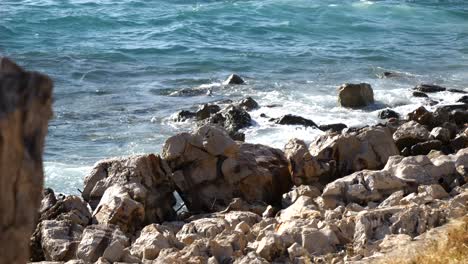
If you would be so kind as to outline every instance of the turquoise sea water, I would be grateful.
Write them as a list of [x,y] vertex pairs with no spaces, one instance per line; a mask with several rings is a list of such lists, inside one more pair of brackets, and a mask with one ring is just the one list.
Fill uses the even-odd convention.
[[[392,0],[370,1],[348,0],[269,0],[259,1],[129,0],[125,1],[107,0],[0,0],[0,55],[9,56],[25,67],[49,74],[55,81],[55,118],[51,121],[45,151],[46,184],[62,192],[71,193],[82,187],[82,178],[97,160],[108,157],[146,152],[159,152],[165,139],[170,135],[192,128],[190,123],[177,124],[169,120],[170,115],[181,109],[195,109],[201,103],[252,96],[262,105],[279,104],[277,108],[264,107],[253,112],[254,126],[246,130],[247,140],[280,147],[292,136],[311,141],[320,131],[286,126],[277,126],[260,117],[261,112],[273,117],[288,113],[303,115],[320,124],[342,122],[352,125],[377,123],[378,108],[389,106],[404,114],[425,100],[412,98],[409,88],[420,82],[432,82],[454,88],[468,90],[468,0]],[[345,82],[370,82],[375,90],[377,104],[363,110],[346,110],[336,106],[336,87]],[[244,76],[249,84],[237,87],[224,87],[219,83],[233,71]],[[386,70],[399,72],[402,78],[380,79],[376,76]],[[194,96],[177,96],[172,93],[182,89],[193,89],[201,92]],[[447,103],[455,101],[460,95],[442,93],[435,96]],[[205,94],[208,88],[213,91],[212,97]]]

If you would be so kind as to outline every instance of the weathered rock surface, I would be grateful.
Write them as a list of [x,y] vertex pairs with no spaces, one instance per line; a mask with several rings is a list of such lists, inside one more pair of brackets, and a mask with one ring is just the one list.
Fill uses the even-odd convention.
[[49,220],[41,221],[40,228],[40,236],[42,239],[41,244],[45,260],[50,261],[67,261],[75,258],[76,252],[81,239],[81,236],[84,228],[81,225],[75,224],[69,221]]
[[399,118],[399,114],[396,112],[390,109],[384,109],[378,113],[378,117],[381,119],[397,118],[397,119]]
[[228,85],[237,85],[244,84],[245,82],[242,78],[242,77],[236,74],[231,74],[223,83],[223,84]]
[[136,240],[132,245],[130,251],[132,255],[136,256],[141,259],[149,260],[153,260],[157,258],[161,250],[167,248],[176,248],[180,247],[180,242],[177,240],[173,231],[168,228],[158,224],[152,224],[145,227],[141,230],[140,234]]
[[281,195],[288,190],[291,185],[287,162],[282,151],[261,145],[257,145],[242,143],[237,143],[230,138],[225,131],[219,128],[207,125],[200,128],[192,134],[184,133],[169,138],[166,142],[163,149],[163,156],[168,162],[173,171],[172,178],[187,207],[194,211],[212,211],[220,205],[222,209],[235,197],[240,197],[249,202],[261,201],[269,203],[280,203]]
[[407,147],[410,147],[418,143],[426,141],[429,139],[430,133],[425,127],[418,123],[414,121],[409,121],[398,128],[393,135],[393,140],[394,138],[395,143],[398,147],[401,150]]
[[369,127],[361,129],[356,132],[352,132],[340,134],[328,134],[318,137],[309,147],[310,152],[313,157],[320,161],[329,163],[334,172],[330,174],[330,179],[342,176],[347,175],[353,172],[365,169],[378,169],[383,167],[386,163],[389,157],[395,155],[399,154],[394,142],[389,128],[385,127]]
[[29,72],[22,69],[9,59],[0,57],[0,134],[1,140],[0,151],[0,263],[25,263],[29,258],[29,240],[37,220],[37,212],[40,205],[43,183],[43,174],[42,153],[49,120],[52,116],[52,81],[46,76],[36,72]]
[[365,83],[355,84],[351,84],[347,83],[340,86],[339,89],[339,102],[341,106],[354,108],[363,107],[368,105],[374,103],[374,96],[373,91],[370,84]]
[[198,121],[203,120],[208,118],[212,115],[220,111],[221,110],[220,106],[213,104],[204,104],[195,114]]
[[214,115],[209,119],[208,123],[217,125],[225,129],[234,140],[244,141],[245,137],[243,134],[239,133],[239,130],[248,127],[252,125],[252,121],[251,117],[247,111],[240,107],[234,105],[230,105]]
[[[175,203],[175,199],[173,195],[174,187],[169,179],[171,171],[166,162],[156,155],[152,154],[147,155],[136,155],[123,158],[115,158],[101,161],[97,163],[91,172],[85,179],[85,184],[82,196],[90,205],[94,210],[94,214],[104,222],[119,224],[124,229],[128,229],[124,225],[131,229],[132,224],[131,219],[120,218],[124,215],[128,216],[137,212],[140,218],[143,214],[144,220],[138,223],[144,224],[149,223],[161,223],[162,221],[175,219],[176,215],[174,209],[172,208]],[[129,213],[127,205],[132,205],[133,211]],[[97,207],[99,203],[101,208],[106,210],[99,212]],[[101,201],[105,193],[107,193],[105,202]],[[109,219],[115,219],[115,222]],[[141,206],[144,210],[142,213]]]

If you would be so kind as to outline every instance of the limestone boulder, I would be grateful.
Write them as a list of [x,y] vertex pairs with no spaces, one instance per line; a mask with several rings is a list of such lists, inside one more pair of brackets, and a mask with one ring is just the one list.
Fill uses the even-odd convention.
[[176,248],[180,247],[180,243],[176,238],[174,233],[168,228],[158,224],[152,224],[143,228],[140,233],[138,237],[131,247],[131,254],[143,260],[153,260],[157,258],[161,250],[167,248]]
[[81,240],[82,233],[84,228],[80,225],[64,220],[44,220],[39,224],[42,250],[44,259],[48,261],[67,261],[75,258],[78,246]]
[[111,262],[117,262],[121,260],[124,253],[123,249],[129,246],[130,242],[126,235],[115,225],[90,225],[84,229],[81,240],[77,249],[76,257],[87,262],[95,262],[101,257],[107,258]]
[[371,85],[366,83],[354,84],[347,83],[339,86],[339,102],[341,106],[346,107],[356,108],[360,107],[364,107],[370,104],[374,103],[374,96],[373,91]]
[[329,182],[334,179],[340,177],[365,169],[381,169],[386,164],[389,157],[400,154],[392,138],[391,132],[389,128],[376,126],[377,127],[368,127],[361,129],[356,132],[352,132],[340,134],[328,134],[318,137],[315,141],[310,144],[309,149],[312,156],[318,160],[329,163],[333,171],[330,175],[329,178],[325,183]]
[[430,132],[422,125],[415,121],[409,121],[398,128],[393,135],[393,139],[400,150],[402,150],[406,147],[410,147],[418,143],[423,142],[429,140]]
[[329,164],[324,162],[320,162],[314,157],[310,153],[304,141],[297,139],[291,139],[286,145],[284,150],[286,158],[288,159],[288,165],[289,171],[291,175],[293,183],[297,186],[304,184],[310,184],[319,181],[319,178],[328,175],[330,172],[330,168]]
[[183,133],[172,137],[167,140],[163,148],[163,155],[173,171],[172,178],[178,191],[189,210],[198,212],[207,211],[219,211],[226,207],[235,197],[241,198],[247,202],[252,203],[261,201],[270,204],[279,204],[281,200],[281,195],[292,186],[287,161],[282,151],[262,145],[247,144],[233,141],[225,131],[217,127],[205,125],[192,133]]
[[111,224],[118,225],[122,231],[131,233],[142,227],[145,219],[145,208],[141,203],[133,199],[136,195],[132,192],[133,190],[127,187],[122,187],[117,185],[113,185],[106,190],[94,212],[93,215],[98,224]]
[[316,187],[308,185],[302,185],[298,186],[294,186],[288,193],[283,194],[282,201],[282,207],[285,208],[290,206],[291,205],[301,196],[309,197],[313,199],[321,195],[321,191]]
[[[82,196],[90,205],[96,214],[96,207],[101,203],[101,199],[109,188],[113,186],[117,186],[127,190],[130,199],[140,204],[144,209],[144,224],[151,223],[160,223],[166,220],[170,220],[175,219],[176,214],[173,208],[176,202],[174,195],[174,187],[170,179],[171,171],[166,162],[157,155],[151,154],[145,155],[136,155],[127,157],[104,160],[97,163],[91,172],[85,179],[85,184]],[[111,189],[116,191],[116,188]]]
[[[87,203],[81,198],[75,195],[70,195],[61,200],[56,201],[54,205],[41,213],[39,221],[48,220],[68,220],[72,222],[83,226],[87,226],[91,222],[92,216]],[[46,196],[45,199],[49,199]]]
[[39,73],[26,71],[7,58],[0,57],[0,136],[1,140],[0,151],[0,263],[26,263],[29,259],[29,240],[37,220],[43,186],[43,148],[49,120],[52,116],[52,80],[46,76]]
[[212,239],[223,231],[229,229],[233,229],[230,225],[225,219],[216,217],[214,218],[204,218],[193,221],[184,225],[180,231],[176,235],[177,239],[185,244],[190,244],[194,241],[199,238],[205,238]]

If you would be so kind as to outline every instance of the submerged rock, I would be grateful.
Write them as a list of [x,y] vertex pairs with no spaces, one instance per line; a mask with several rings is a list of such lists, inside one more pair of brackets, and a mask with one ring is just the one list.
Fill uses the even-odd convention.
[[208,118],[214,114],[218,113],[221,109],[218,105],[212,104],[204,104],[196,113],[196,117],[198,121],[200,121]]
[[430,84],[420,84],[413,88],[413,90],[414,90],[425,93],[432,93],[444,91],[446,90],[446,88],[441,86]]
[[258,109],[259,108],[259,104],[252,98],[251,97],[247,97],[239,102],[238,105],[247,111],[252,111],[250,110]]
[[460,103],[468,104],[468,96],[464,95],[466,96],[463,96],[459,99],[456,101]]
[[427,95],[428,94],[419,91],[415,91],[411,94],[415,97],[426,98],[430,97]]
[[349,126],[345,125],[347,124],[337,123],[336,124],[320,125],[318,128],[323,131],[326,131],[340,133]]
[[356,108],[360,107],[364,107],[370,104],[374,103],[374,96],[373,91],[370,84],[365,83],[355,84],[351,84],[347,83],[340,86],[339,89],[339,102],[341,106],[346,107]]
[[196,113],[186,110],[182,110],[175,114],[174,120],[177,122],[182,122],[190,119],[196,117]]

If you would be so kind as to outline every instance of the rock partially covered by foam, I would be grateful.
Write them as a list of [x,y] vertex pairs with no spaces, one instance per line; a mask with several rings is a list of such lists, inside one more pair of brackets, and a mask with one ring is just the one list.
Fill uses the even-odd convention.
[[347,83],[339,86],[339,102],[341,106],[346,107],[356,108],[360,107],[364,107],[370,104],[374,103],[374,96],[373,91],[371,85],[366,83],[354,84]]

